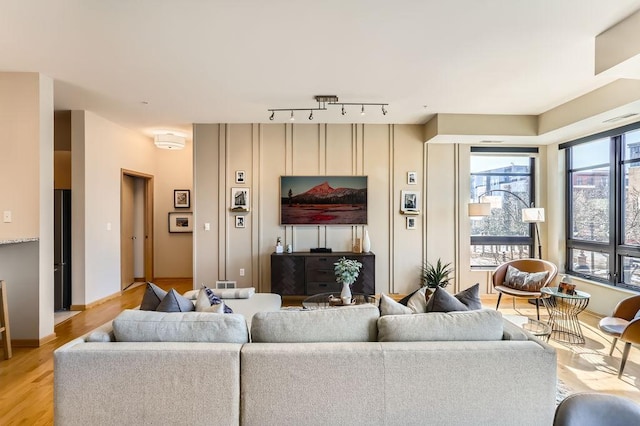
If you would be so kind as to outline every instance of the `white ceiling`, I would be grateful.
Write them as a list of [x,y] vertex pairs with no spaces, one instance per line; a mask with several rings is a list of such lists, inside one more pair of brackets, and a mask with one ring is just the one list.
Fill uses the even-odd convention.
[[[87,109],[121,125],[149,134],[160,129],[191,131],[191,123],[223,122],[230,123],[269,122],[268,108],[302,108],[316,106],[313,95],[335,94],[344,102],[389,102],[388,115],[384,117],[378,107],[362,117],[355,106],[343,117],[338,108],[315,113],[315,122],[340,123],[424,123],[435,113],[491,114],[539,114],[621,77],[619,70],[594,76],[594,37],[640,8],[640,0],[328,0],[311,2],[302,0],[141,0],[119,1],[91,0],[0,0],[0,71],[40,72],[55,79],[55,109]],[[623,77],[640,78],[638,68],[624,71]],[[287,122],[289,113],[277,114],[274,122]],[[308,113],[299,113],[296,122],[307,122]]]

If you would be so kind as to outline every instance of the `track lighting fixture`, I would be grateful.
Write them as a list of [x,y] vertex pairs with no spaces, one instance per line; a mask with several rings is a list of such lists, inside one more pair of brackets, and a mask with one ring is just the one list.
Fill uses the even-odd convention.
[[267,109],[270,113],[269,120],[273,121],[275,117],[275,112],[284,111],[290,111],[290,121],[294,121],[294,111],[309,111],[309,120],[313,120],[313,111],[326,111],[328,106],[341,106],[341,115],[346,115],[347,113],[345,106],[352,106],[361,105],[361,115],[365,115],[365,106],[381,106],[383,116],[387,114],[387,103],[367,103],[357,102],[353,103],[347,102],[339,102],[337,96],[333,95],[318,95],[313,98],[318,103],[317,107],[309,108],[281,108]]

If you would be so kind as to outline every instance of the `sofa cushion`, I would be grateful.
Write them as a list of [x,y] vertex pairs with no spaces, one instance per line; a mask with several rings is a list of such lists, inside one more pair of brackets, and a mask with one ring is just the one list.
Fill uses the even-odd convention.
[[303,311],[258,312],[253,317],[251,328],[252,342],[275,343],[330,342],[359,342],[376,341],[377,335],[376,322],[379,317],[379,312],[377,307],[371,304]]
[[524,291],[531,291],[535,292],[539,291],[541,287],[543,287],[549,273],[548,271],[532,273],[523,272],[508,264],[507,272],[506,272],[504,285],[508,287]]
[[202,288],[209,299],[209,300],[212,306],[213,305],[222,304],[224,313],[233,313],[233,310],[224,303],[223,302],[220,298],[221,297],[216,296],[213,290],[203,285]]
[[113,330],[116,341],[127,342],[208,342],[231,343],[247,343],[249,339],[247,325],[242,315],[233,314],[225,315],[197,312],[172,312],[170,313],[134,310],[125,310],[113,320]]
[[168,293],[153,283],[147,281],[145,292],[139,309],[149,311],[155,311],[163,299]]
[[426,312],[441,312],[462,311],[482,309],[482,305],[479,295],[479,282],[477,284],[454,295],[450,294],[440,287],[436,288],[427,303]]
[[412,314],[413,312],[410,308],[405,305],[395,301],[390,297],[383,293],[381,293],[379,307],[381,316],[390,315],[397,315]]
[[155,311],[164,312],[187,312],[195,310],[194,305],[192,301],[179,294],[175,289],[171,289],[165,296],[157,307]]
[[214,304],[211,303],[209,298],[206,293],[204,288],[199,291],[197,298],[195,302],[195,308],[196,312],[205,312],[218,313],[223,314],[225,305],[221,300],[220,303]]
[[394,315],[380,317],[377,322],[378,328],[378,341],[383,342],[432,341],[491,341],[502,340],[503,334],[503,322],[501,313],[491,309],[483,309],[475,311],[448,313],[430,313],[411,315]]

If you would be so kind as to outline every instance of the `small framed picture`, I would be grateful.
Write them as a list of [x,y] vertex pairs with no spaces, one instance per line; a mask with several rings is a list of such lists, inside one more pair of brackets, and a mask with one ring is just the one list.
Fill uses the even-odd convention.
[[248,212],[250,207],[249,192],[249,188],[231,188],[231,210],[235,211],[239,211]]
[[174,190],[174,208],[190,208],[190,190],[184,190],[180,189],[182,190]]
[[245,228],[245,217],[243,216],[235,216],[235,227],[238,228]]
[[413,171],[409,171],[411,172],[407,172],[407,184],[412,185],[416,185],[417,183],[417,172]]
[[242,184],[246,183],[245,171],[243,170],[239,170],[235,172],[235,183],[238,184]]
[[415,230],[416,228],[416,217],[406,217],[406,228],[409,230]]
[[189,233],[193,232],[193,212],[168,212],[169,233]]
[[416,214],[416,212],[419,212],[420,200],[420,191],[410,191],[402,190],[401,193],[401,211],[404,213],[410,213]]

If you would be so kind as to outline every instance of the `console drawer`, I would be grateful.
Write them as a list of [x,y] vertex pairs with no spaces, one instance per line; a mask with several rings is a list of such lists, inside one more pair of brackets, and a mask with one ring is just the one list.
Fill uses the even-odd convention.
[[342,289],[342,284],[338,283],[334,281],[333,282],[327,281],[323,282],[315,281],[307,281],[306,292],[307,295],[312,295],[322,293],[332,292],[336,293],[337,298],[339,296]]

